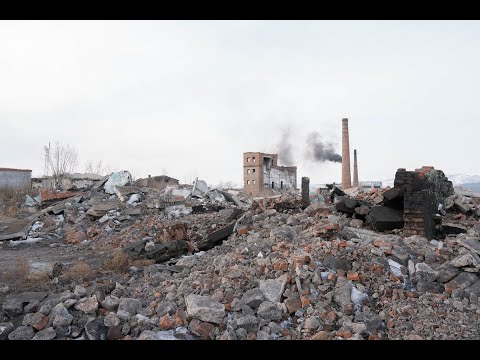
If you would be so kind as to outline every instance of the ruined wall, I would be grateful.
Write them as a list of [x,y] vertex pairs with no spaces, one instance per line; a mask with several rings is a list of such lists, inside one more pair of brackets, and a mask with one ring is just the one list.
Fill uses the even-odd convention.
[[139,179],[134,182],[134,186],[154,188],[160,191],[164,189],[168,186],[174,185],[178,185],[179,184],[179,180],[172,178],[168,176],[163,175],[161,176],[157,176],[140,179]]
[[405,169],[399,169],[396,174],[394,187],[403,193],[404,201],[404,236],[421,235],[431,240],[435,235],[435,228],[434,215],[437,213],[439,204],[443,203],[446,198],[454,193],[453,184],[446,177],[442,171],[436,170],[432,167],[423,167],[412,172]]
[[40,178],[32,178],[32,189],[56,189],[64,191],[75,190],[79,190],[86,189],[94,185],[95,183],[103,178],[101,175],[85,173],[86,174],[78,173],[72,174],[65,174],[56,179],[54,177],[48,176]]
[[31,170],[22,170],[16,169],[0,168],[0,190],[9,189],[21,189],[30,188],[31,184]]
[[277,189],[285,189],[283,190],[292,189],[296,189],[296,167],[279,167],[274,166],[269,170],[264,167],[263,171],[263,185],[270,188]]

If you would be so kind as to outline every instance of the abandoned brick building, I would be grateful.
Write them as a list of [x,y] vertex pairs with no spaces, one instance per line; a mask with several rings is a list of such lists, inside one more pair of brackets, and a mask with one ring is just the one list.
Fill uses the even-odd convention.
[[292,166],[288,167],[282,166],[278,166],[278,154],[270,154],[258,152],[246,152],[243,155],[244,189],[247,194],[255,196],[261,194],[265,188],[280,190],[297,189],[297,166]]

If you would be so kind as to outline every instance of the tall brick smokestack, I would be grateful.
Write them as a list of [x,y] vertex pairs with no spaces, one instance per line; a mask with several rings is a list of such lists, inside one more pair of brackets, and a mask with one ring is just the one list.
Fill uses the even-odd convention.
[[342,188],[343,190],[351,188],[351,178],[350,161],[349,142],[348,119],[343,117],[342,122]]
[[354,153],[354,168],[353,181],[352,186],[354,187],[358,187],[359,185],[358,176],[358,172],[357,155],[357,151],[355,148]]

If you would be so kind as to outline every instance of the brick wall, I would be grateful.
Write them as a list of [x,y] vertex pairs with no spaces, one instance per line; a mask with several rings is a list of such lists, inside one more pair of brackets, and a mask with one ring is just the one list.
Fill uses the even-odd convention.
[[438,205],[443,202],[446,198],[454,193],[453,185],[446,177],[442,171],[436,170],[432,167],[425,166],[414,171],[406,171],[406,169],[398,169],[395,178],[394,187],[403,193],[404,201],[404,236],[421,235],[431,240],[435,235],[435,225],[433,217],[438,212]]

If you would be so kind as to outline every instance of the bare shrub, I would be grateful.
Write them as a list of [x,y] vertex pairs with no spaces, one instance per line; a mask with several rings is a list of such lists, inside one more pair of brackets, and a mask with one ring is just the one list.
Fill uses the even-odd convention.
[[85,262],[77,262],[70,268],[63,272],[64,273],[60,276],[65,279],[70,280],[87,280],[91,278],[94,274],[94,273],[89,264]]
[[2,189],[0,192],[0,214],[4,216],[11,217],[15,217],[22,213],[22,206],[25,201],[25,197],[28,193],[28,189]]
[[20,257],[15,264],[14,268],[6,270],[2,275],[2,282],[5,282],[9,286],[13,288],[17,289],[26,284],[29,272],[29,265],[27,259],[23,257]]
[[138,259],[130,262],[130,266],[141,267],[147,266],[155,264],[155,260],[151,259]]
[[127,271],[128,268],[130,264],[130,261],[127,255],[121,251],[117,251],[119,252],[114,253],[111,260],[106,263],[106,268],[115,272],[123,273],[123,272]]

